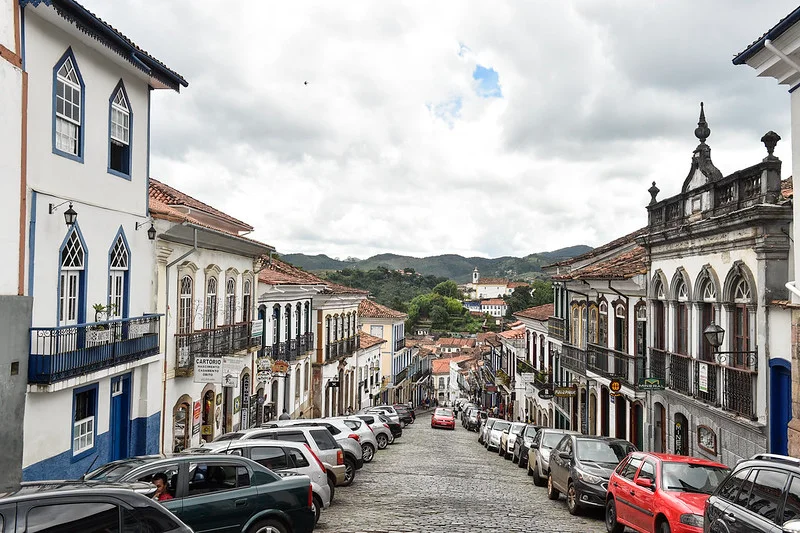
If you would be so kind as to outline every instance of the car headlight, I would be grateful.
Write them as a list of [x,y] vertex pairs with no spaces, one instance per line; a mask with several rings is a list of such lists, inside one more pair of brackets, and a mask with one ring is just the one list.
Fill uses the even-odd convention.
[[703,516],[698,514],[682,514],[679,519],[680,523],[696,527],[703,527]]
[[576,472],[578,479],[588,484],[599,484],[604,481],[601,477],[577,470]]

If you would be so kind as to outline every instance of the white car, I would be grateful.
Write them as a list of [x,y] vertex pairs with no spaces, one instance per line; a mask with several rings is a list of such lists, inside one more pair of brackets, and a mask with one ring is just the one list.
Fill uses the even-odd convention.
[[375,453],[380,447],[377,441],[377,437],[372,427],[364,421],[354,416],[347,417],[334,417],[325,419],[326,421],[341,422],[345,427],[354,432],[359,436],[363,452],[363,458],[365,462],[371,462]]
[[507,459],[511,459],[513,452],[515,441],[525,428],[527,424],[519,422],[515,422],[511,424],[510,428],[506,429],[501,436],[501,446],[499,452],[500,455]]
[[500,439],[504,430],[510,427],[511,423],[504,420],[497,420],[488,431],[486,439],[486,446],[489,451],[499,451],[500,445]]
[[287,472],[291,472],[308,476],[311,481],[313,496],[313,509],[315,513],[315,519],[318,520],[322,509],[330,506],[332,499],[332,494],[325,468],[320,460],[307,444],[287,441],[250,439],[214,442],[186,450],[190,453],[214,453],[239,455],[250,459],[275,472],[280,475]]
[[401,422],[400,417],[396,410],[391,406],[387,406],[375,406],[364,409],[363,412],[368,414],[371,413],[378,413],[383,414],[392,421],[396,423],[401,424],[401,427],[405,427],[406,424]]
[[379,449],[385,449],[390,444],[394,443],[394,436],[391,431],[389,425],[381,420],[379,414],[359,414],[352,417],[362,420],[367,423],[370,428],[374,432],[377,444]]

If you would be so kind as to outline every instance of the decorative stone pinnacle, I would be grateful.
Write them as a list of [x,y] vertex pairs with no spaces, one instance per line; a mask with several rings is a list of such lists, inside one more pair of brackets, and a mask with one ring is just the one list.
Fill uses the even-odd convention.
[[774,150],[776,146],[777,142],[781,140],[781,137],[775,132],[770,130],[761,138],[761,142],[764,143],[768,153],[766,160],[777,159],[777,157],[773,155]]
[[702,101],[700,104],[700,114],[698,124],[698,126],[695,130],[695,136],[700,140],[701,144],[705,143],[706,139],[710,136],[711,131],[707,124],[706,119],[704,113],[704,105]]
[[657,195],[660,191],[660,189],[656,187],[656,182],[654,181],[653,180],[651,188],[647,189],[651,197],[650,205],[657,203],[656,197]]

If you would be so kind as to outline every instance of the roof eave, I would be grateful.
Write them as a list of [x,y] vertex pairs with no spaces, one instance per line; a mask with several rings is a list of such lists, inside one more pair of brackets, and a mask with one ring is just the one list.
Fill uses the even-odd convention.
[[744,64],[764,47],[766,41],[769,40],[773,41],[795,24],[800,21],[800,6],[791,13],[746,49],[734,57],[732,61],[734,65],[740,65]]

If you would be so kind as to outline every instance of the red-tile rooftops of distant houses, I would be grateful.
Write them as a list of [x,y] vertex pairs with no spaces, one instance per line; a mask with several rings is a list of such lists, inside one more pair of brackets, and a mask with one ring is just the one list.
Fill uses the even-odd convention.
[[358,289],[337,284],[325,281],[326,288],[322,292],[325,294],[343,294],[362,295],[366,296],[369,295],[369,291]]
[[481,306],[487,306],[491,305],[500,306],[506,305],[506,304],[505,300],[497,298],[493,298],[495,299],[490,299],[482,300],[481,302]]
[[474,358],[470,355],[462,355],[457,357],[434,359],[432,362],[432,374],[443,374],[449,372],[449,368],[450,362],[458,363]]
[[583,279],[616,280],[628,279],[636,275],[646,274],[648,269],[646,250],[641,246],[636,245],[628,251],[596,262],[562,275],[552,276],[556,280],[579,280]]
[[364,332],[359,333],[359,349],[367,349],[383,343],[387,342],[385,339],[378,337],[372,335]]
[[272,285],[315,285],[324,286],[325,282],[320,278],[273,257],[274,258],[264,258],[265,262],[265,266],[259,273],[259,282]]
[[793,177],[791,176],[781,181],[781,191],[782,197],[788,199],[793,197]]
[[525,329],[513,329],[505,331],[499,333],[498,336],[505,339],[511,339],[524,338],[525,334]]
[[550,303],[525,309],[514,314],[514,316],[526,318],[541,321],[547,321],[554,313],[554,304]]
[[508,323],[508,327],[513,329],[516,328],[523,326],[525,325],[520,321],[518,320],[509,324]]
[[505,278],[488,278],[480,277],[477,283],[474,283],[474,285],[508,285],[509,280]]
[[253,231],[254,228],[248,224],[227,214],[168,185],[153,178],[149,179],[149,197],[186,214],[190,214],[194,211],[200,211],[212,218],[216,218],[229,224],[239,227],[239,231]]
[[440,346],[459,347],[474,347],[476,343],[476,339],[470,338],[442,337],[435,343]]
[[508,288],[513,289],[521,287],[529,287],[530,285],[529,283],[525,282],[511,282],[508,284]]
[[405,320],[408,316],[407,314],[390,308],[368,299],[365,299],[359,303],[359,314],[361,317],[372,318],[383,318]]
[[496,333],[492,332],[480,332],[482,333],[477,333],[477,344],[481,344],[486,343],[488,339],[492,339],[496,337]]

